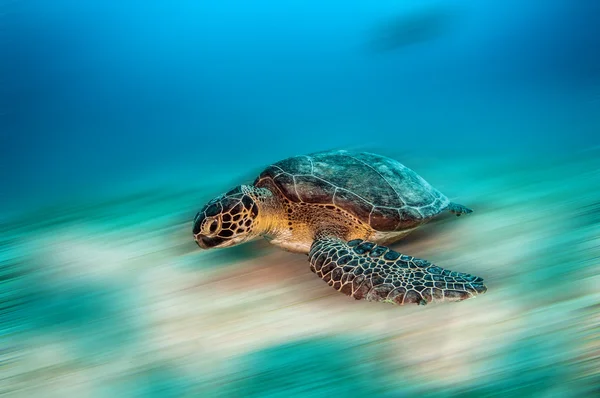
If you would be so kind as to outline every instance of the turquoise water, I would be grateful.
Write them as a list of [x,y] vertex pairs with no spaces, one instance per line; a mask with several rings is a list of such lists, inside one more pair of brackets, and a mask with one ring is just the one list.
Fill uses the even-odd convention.
[[[464,396],[588,397],[598,393],[600,384],[598,305],[600,298],[600,57],[600,5],[594,1],[449,1],[309,2],[291,1],[147,2],[20,0],[0,3],[0,205],[0,392],[13,396],[235,397]],[[284,157],[334,148],[370,151],[390,156],[412,168],[452,199],[475,209],[466,217],[441,217],[393,246],[396,250],[486,278],[488,292],[474,300],[409,307],[354,301],[330,288],[311,273],[304,255],[285,253],[262,240],[221,251],[200,251],[191,237],[192,217],[208,199],[256,176],[267,165]]]

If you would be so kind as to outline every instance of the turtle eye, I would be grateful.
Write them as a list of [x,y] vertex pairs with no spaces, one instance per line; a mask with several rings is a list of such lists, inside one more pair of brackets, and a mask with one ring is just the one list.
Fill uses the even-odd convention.
[[210,234],[214,234],[218,231],[220,224],[220,222],[218,218],[213,218],[211,219],[207,219],[204,224],[202,229],[204,234],[206,235]]
[[218,227],[218,222],[215,218],[209,225],[209,229],[210,233],[215,233]]

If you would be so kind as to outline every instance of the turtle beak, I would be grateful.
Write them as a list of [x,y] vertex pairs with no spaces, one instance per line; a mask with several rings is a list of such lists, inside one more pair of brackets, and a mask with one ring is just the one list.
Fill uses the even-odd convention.
[[226,244],[230,239],[223,238],[218,236],[210,237],[200,234],[194,235],[194,237],[197,244],[200,248],[205,249],[209,249],[217,247],[225,247],[228,245],[223,245],[224,241]]
[[208,249],[208,247],[204,241],[203,242],[203,238],[201,235],[197,235],[196,237],[195,235],[195,241],[200,248],[204,249]]

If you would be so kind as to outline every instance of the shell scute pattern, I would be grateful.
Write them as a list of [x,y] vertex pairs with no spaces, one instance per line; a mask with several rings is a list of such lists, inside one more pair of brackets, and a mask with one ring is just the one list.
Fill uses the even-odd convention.
[[303,175],[295,177],[296,187],[296,191],[303,202],[325,204],[329,204],[333,203],[333,199],[336,192],[336,188],[335,186],[313,176],[306,176]]
[[396,231],[413,228],[429,218],[439,213],[447,204],[448,200],[418,175],[398,162],[381,156],[365,153],[354,153],[343,151],[333,151],[289,158],[269,166],[255,181],[255,186],[263,186],[265,178],[271,179],[284,198],[294,203],[325,204],[334,205],[354,216],[377,231]]
[[345,152],[340,152],[330,153],[329,152],[311,155],[314,163],[314,174],[331,183],[337,187],[350,191],[352,193],[361,197],[372,205],[386,205],[391,207],[404,205],[392,187],[383,181],[381,175],[367,163],[357,159]]
[[293,176],[289,174],[284,172],[277,175],[274,179],[274,181],[281,189],[286,198],[291,201],[296,203],[301,202],[300,198],[296,190],[296,185]]
[[397,208],[374,207],[370,215],[370,225],[376,230],[396,230],[400,225],[401,219]]
[[363,153],[356,153],[353,157],[376,170],[377,174],[390,183],[393,189],[398,195],[401,202],[398,207],[405,205],[420,207],[433,202],[437,196],[437,191],[430,186],[425,180],[413,171],[394,159],[388,158],[373,154]]

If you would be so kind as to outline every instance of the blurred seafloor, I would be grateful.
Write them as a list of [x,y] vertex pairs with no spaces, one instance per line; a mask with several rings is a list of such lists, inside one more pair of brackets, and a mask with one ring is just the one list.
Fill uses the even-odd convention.
[[175,178],[167,185],[141,183],[114,198],[66,203],[3,220],[0,238],[1,301],[0,394],[28,397],[159,397],[422,396],[478,396],[584,397],[600,393],[600,149],[573,154],[464,156],[453,153],[442,155],[395,155],[451,198],[476,210],[469,217],[441,217],[394,246],[398,251],[427,259],[444,267],[485,277],[489,290],[485,295],[464,302],[402,307],[353,300],[331,289],[310,271],[305,256],[283,252],[262,241],[220,251],[200,252],[191,237],[191,221],[198,208],[207,200],[239,181],[240,171],[226,178],[195,180]]

